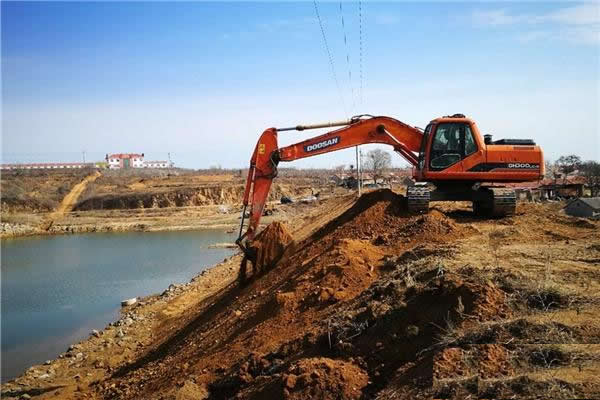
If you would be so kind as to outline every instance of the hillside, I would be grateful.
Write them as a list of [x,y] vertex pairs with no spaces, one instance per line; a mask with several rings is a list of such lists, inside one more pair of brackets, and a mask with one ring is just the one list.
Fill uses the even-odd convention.
[[[39,234],[53,234],[91,232],[181,230],[209,228],[235,229],[239,223],[245,180],[241,175],[228,172],[212,173],[205,171],[177,170],[172,171],[160,170],[101,170],[98,177],[94,171],[23,171],[3,173],[1,184],[2,221],[0,235],[4,237]],[[313,175],[309,172],[298,172],[299,175],[287,177],[285,173],[275,181],[269,196],[269,213],[277,213],[279,218],[290,218],[302,212],[306,207],[298,202],[310,195],[320,193],[324,196],[347,194],[347,190],[328,184],[321,173]],[[297,203],[283,206],[279,204],[282,195],[294,199]],[[270,222],[273,218],[267,217],[264,222]]]
[[[295,238],[278,264],[241,286],[235,281],[240,257],[233,257],[184,286],[147,299],[125,311],[123,319],[46,366],[40,366],[3,388],[3,396],[41,392],[39,398],[156,399],[266,399],[368,399],[493,398],[599,398],[600,392],[600,329],[599,316],[600,250],[599,223],[564,216],[554,204],[521,204],[515,217],[493,220],[475,219],[463,204],[440,204],[423,216],[409,216],[404,212],[403,197],[388,190],[367,193],[356,202],[350,197],[332,198],[283,226],[271,225],[265,229]],[[49,369],[53,370],[52,378],[35,378]]]

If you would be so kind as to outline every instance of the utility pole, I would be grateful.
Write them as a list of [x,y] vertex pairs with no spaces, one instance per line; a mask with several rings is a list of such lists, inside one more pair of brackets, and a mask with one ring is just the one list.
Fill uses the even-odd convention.
[[360,167],[359,172],[359,187],[362,188],[362,172],[363,174],[362,167],[362,159],[363,161],[362,149],[360,149],[359,152]]
[[85,155],[86,151],[84,149],[82,152],[83,157],[83,161],[84,165],[86,161],[85,159]]
[[356,167],[357,185],[359,197],[361,196],[360,180],[359,171],[359,156],[358,151],[359,153],[358,146],[355,146],[356,160]]

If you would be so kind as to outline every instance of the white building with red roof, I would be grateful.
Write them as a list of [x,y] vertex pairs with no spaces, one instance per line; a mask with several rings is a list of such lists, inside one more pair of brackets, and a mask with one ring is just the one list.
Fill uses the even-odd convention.
[[144,168],[144,153],[140,154],[134,153],[118,153],[116,154],[106,155],[106,160],[108,164],[108,169],[117,169],[140,168]]
[[118,153],[114,154],[106,155],[106,160],[109,169],[117,169],[140,168],[173,168],[173,163],[169,161],[144,161],[144,153],[140,154],[136,153]]

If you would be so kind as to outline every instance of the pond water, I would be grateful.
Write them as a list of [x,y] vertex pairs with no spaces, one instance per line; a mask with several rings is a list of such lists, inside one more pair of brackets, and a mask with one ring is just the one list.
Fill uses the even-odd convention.
[[162,292],[172,283],[184,283],[203,270],[233,254],[232,249],[208,249],[210,244],[233,241],[235,237],[220,230],[202,230],[200,231],[104,233],[6,239],[1,241],[1,381],[13,379],[30,366],[56,357],[73,343],[87,337],[92,329],[100,330],[119,317],[120,300]]

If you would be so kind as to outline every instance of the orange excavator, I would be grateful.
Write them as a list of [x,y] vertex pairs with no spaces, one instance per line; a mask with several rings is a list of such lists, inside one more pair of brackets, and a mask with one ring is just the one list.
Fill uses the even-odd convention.
[[[269,128],[262,133],[252,155],[243,200],[243,207],[239,236],[236,242],[248,256],[247,242],[254,239],[273,179],[277,176],[277,165],[283,161],[292,161],[364,144],[375,143],[389,145],[413,166],[413,178],[428,185],[418,184],[407,189],[408,211],[415,213],[428,213],[429,201],[471,201],[476,215],[497,217],[514,214],[516,206],[515,190],[502,186],[503,183],[534,181],[541,179],[544,175],[545,169],[542,150],[532,139],[504,139],[493,141],[491,135],[481,135],[475,122],[460,113],[431,120],[424,130],[385,116],[358,115],[346,121],[309,125],[300,125],[289,128]],[[278,148],[277,133],[294,130],[300,131],[330,127],[342,127],[316,137],[284,147]],[[250,205],[248,228],[243,232],[248,205]]]

